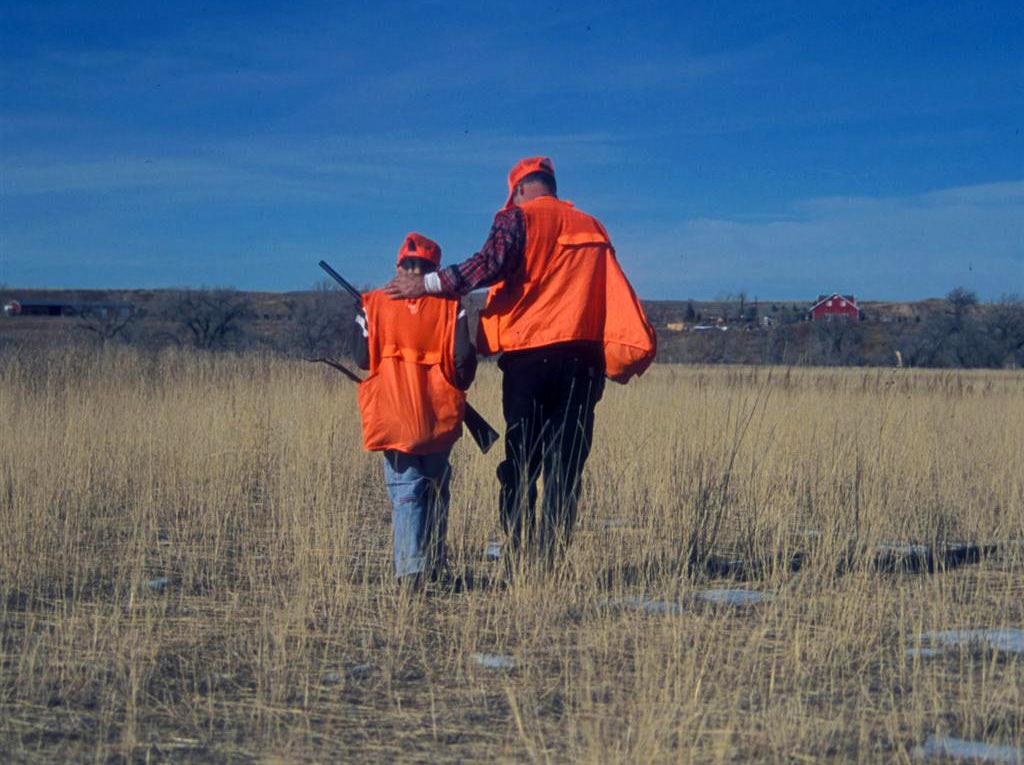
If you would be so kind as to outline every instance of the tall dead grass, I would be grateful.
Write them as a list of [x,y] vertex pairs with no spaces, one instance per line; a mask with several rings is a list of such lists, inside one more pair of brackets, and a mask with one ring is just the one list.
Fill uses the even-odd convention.
[[[778,760],[904,760],[933,731],[1024,747],[1024,662],[1020,654],[976,646],[959,646],[933,656],[907,654],[928,630],[1024,626],[1024,527],[1024,378],[1019,373],[659,367],[633,385],[609,387],[601,404],[574,546],[554,576],[528,572],[504,588],[483,550],[497,536],[495,471],[500,449],[482,456],[467,439],[457,445],[449,539],[458,571],[472,576],[472,588],[403,599],[390,584],[389,512],[378,457],[360,452],[354,389],[330,370],[268,357],[166,353],[154,358],[111,349],[98,354],[56,353],[6,363],[0,371],[0,707],[0,755],[20,760],[515,760],[608,762]],[[998,542],[997,553],[970,567],[916,574],[879,572],[872,562],[880,545]],[[709,586],[752,588],[774,597],[751,607],[713,605],[694,596]],[[498,372],[485,365],[471,400],[494,423],[500,422]],[[710,581],[705,563],[713,558],[755,563],[756,577],[742,585]],[[513,669],[487,669],[476,654],[509,655]]]

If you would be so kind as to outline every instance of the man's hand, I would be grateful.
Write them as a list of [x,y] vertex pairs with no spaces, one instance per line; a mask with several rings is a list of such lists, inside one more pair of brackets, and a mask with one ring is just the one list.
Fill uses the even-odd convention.
[[425,289],[423,276],[402,270],[399,270],[395,277],[384,286],[383,290],[391,299],[413,298],[417,298],[427,294]]

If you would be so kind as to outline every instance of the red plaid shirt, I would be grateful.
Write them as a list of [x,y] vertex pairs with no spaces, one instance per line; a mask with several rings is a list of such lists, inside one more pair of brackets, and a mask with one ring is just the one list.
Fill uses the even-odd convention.
[[438,271],[440,282],[444,292],[453,295],[465,295],[476,289],[490,286],[514,273],[523,263],[525,251],[525,220],[522,210],[517,207],[512,207],[500,211],[496,214],[488,237],[482,249],[466,260]]

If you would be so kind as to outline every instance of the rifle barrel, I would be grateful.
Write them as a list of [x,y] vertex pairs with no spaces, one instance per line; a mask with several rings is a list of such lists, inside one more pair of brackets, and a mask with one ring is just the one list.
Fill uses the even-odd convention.
[[362,300],[362,294],[324,260],[319,260],[319,266],[352,296],[355,300],[361,304]]

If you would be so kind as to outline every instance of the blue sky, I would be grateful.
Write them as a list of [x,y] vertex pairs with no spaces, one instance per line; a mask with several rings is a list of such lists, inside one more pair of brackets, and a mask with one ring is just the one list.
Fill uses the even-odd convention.
[[910,299],[941,295],[962,284],[989,298],[1024,290],[1024,9],[1020,2],[620,3],[113,3],[0,2],[0,283],[24,287],[141,287],[219,285],[272,290],[305,289],[321,277],[314,263],[323,257],[362,285],[386,280],[404,233],[415,229],[441,242],[446,261],[460,260],[478,249],[505,194],[506,171],[518,157],[544,153],[554,159],[561,195],[604,220],[636,290],[645,298],[713,298],[742,290],[765,299],[808,299],[824,291],[853,292],[866,299]]

